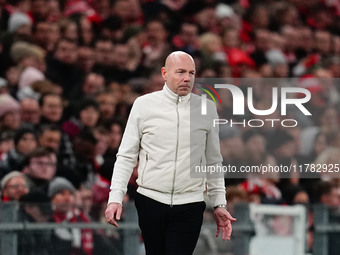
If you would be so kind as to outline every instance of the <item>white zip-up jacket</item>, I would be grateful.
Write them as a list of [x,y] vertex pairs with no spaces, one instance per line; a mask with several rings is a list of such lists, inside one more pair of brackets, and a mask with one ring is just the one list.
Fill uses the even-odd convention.
[[[117,160],[114,167],[108,203],[116,202],[121,204],[126,193],[129,179],[139,158],[137,185],[139,185],[138,192],[150,198],[165,204],[174,205],[203,201],[204,197],[203,193],[206,189],[212,205],[226,204],[223,174],[221,178],[194,178],[190,172],[195,170],[195,166],[208,166],[221,164],[222,160],[218,135],[218,128],[213,126],[213,118],[218,118],[214,103],[208,99],[207,115],[201,117],[201,101],[200,96],[191,93],[181,97],[171,91],[165,84],[163,90],[151,93],[137,98],[132,108],[117,156]],[[194,112],[200,114],[193,118]]]

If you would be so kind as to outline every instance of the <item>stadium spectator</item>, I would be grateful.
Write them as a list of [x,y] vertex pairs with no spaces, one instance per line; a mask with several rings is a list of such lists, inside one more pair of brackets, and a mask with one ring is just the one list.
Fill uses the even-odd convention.
[[108,91],[102,91],[96,95],[96,99],[99,105],[100,117],[100,122],[102,123],[113,118],[115,116],[117,103],[116,99],[112,93]]
[[59,20],[62,17],[61,12],[61,5],[59,1],[55,0],[52,0],[48,1],[48,17],[45,19],[51,22],[55,22]]
[[77,43],[78,40],[77,25],[74,21],[68,18],[64,18],[59,20],[58,25],[59,25],[60,37],[74,42]]
[[94,136],[92,131],[88,129],[83,129],[74,139],[72,143],[72,151],[70,151],[70,155],[65,158],[64,157],[62,162],[63,166],[60,170],[59,176],[62,176],[70,180],[75,187],[79,188],[81,184],[86,184],[91,186],[94,181],[95,171],[95,155],[96,157],[95,149],[97,142],[96,138]]
[[199,40],[201,49],[202,57],[202,68],[211,68],[214,61],[226,62],[227,60],[225,54],[222,49],[222,41],[220,37],[212,33],[205,33],[201,35]]
[[[45,50],[49,53],[53,52],[57,43],[60,39],[61,37],[59,25],[57,23],[53,23],[51,22],[49,27],[48,36],[47,38],[48,42],[47,42]],[[55,2],[57,2],[58,1],[51,0],[50,3]]]
[[86,185],[81,185],[76,194],[76,202],[77,208],[79,208],[90,220],[91,218],[93,203],[93,193],[91,188],[84,186]]
[[20,101],[21,109],[21,121],[24,123],[30,123],[35,126],[37,126],[40,122],[40,107],[38,101],[32,98],[28,98],[25,98]]
[[340,203],[338,189],[337,185],[331,182],[327,181],[320,181],[316,187],[316,194],[319,202],[331,208],[335,209],[339,207]]
[[78,41],[77,45],[84,45],[89,46],[92,42],[93,38],[93,34],[92,23],[91,23],[86,15],[81,13],[78,13],[71,15],[70,18],[73,22],[74,21],[77,27],[77,32],[78,36],[77,37]]
[[[338,209],[340,205],[339,191],[339,187],[333,182],[329,181],[320,181],[316,187],[316,197],[318,198],[318,202],[324,205],[329,209],[329,213],[328,220],[330,224],[339,224],[339,216]],[[328,249],[328,254],[333,255],[337,254],[339,248],[339,244],[336,240],[340,237],[338,233],[330,233],[326,236],[329,238]]]
[[150,75],[148,85],[147,91],[154,92],[154,91],[158,91],[162,89],[162,77],[158,72]]
[[7,153],[14,148],[14,131],[6,130],[0,130],[0,162],[5,156],[6,158]]
[[21,123],[20,109],[20,105],[13,97],[8,94],[3,94],[1,95],[0,96],[0,125],[1,129],[7,129],[14,130],[14,131],[18,129]]
[[109,147],[110,135],[110,130],[103,126],[99,126],[94,129],[93,133],[97,141],[96,148],[96,165],[99,167],[104,164],[105,158],[104,159],[105,156],[110,157],[113,155],[108,155],[107,152]]
[[50,150],[40,147],[28,154],[25,158],[23,163],[22,172],[24,173],[27,180],[28,184],[30,190],[38,189],[44,192],[47,192],[48,187],[51,180],[55,177],[57,160],[56,153],[52,150]]
[[48,77],[54,82],[60,85],[63,89],[63,96],[69,98],[71,93],[76,87],[80,82],[80,70],[76,67],[77,57],[77,45],[75,41],[65,38],[61,38],[56,45],[56,49],[52,57],[49,56],[46,61],[47,66],[46,75]]
[[88,46],[82,46],[78,48],[78,54],[77,65],[82,72],[87,75],[88,74],[91,72],[95,63],[95,56],[94,49]]
[[32,151],[36,149],[37,145],[37,138],[36,131],[31,127],[23,126],[16,131],[14,137],[14,148],[7,153],[6,156],[3,156],[0,162],[0,178],[12,171],[17,170],[21,170],[22,166],[25,156],[32,152]]
[[122,83],[127,81],[135,76],[134,72],[136,67],[135,68],[133,64],[131,64],[130,51],[129,45],[120,43],[116,43],[112,55],[112,73],[113,73],[110,77],[111,82],[112,80],[117,81]]
[[[44,254],[56,255],[59,254],[68,254],[68,247],[63,239],[59,239],[54,233],[53,230],[49,230],[31,231],[29,230],[18,233],[18,253],[23,255]],[[46,223],[52,221],[52,207],[50,198],[48,197],[46,193],[39,191],[31,191],[20,198],[19,221],[27,223]]]
[[205,1],[195,1],[195,4],[193,1],[192,3],[188,2],[184,9],[185,12],[192,17],[193,22],[198,25],[199,30],[199,34],[201,34],[205,32],[216,32],[217,19],[215,15],[215,9],[213,5],[213,4],[206,3]]
[[321,109],[320,110],[318,117],[319,117],[319,122],[320,128],[324,134],[328,135],[327,134],[338,131],[339,129],[339,114],[335,107],[331,105],[327,106],[326,106]]
[[111,55],[113,51],[114,46],[111,40],[105,37],[101,38],[98,38],[94,44],[95,54],[95,65],[94,70],[98,69],[98,70],[107,68],[108,67],[112,65],[111,59]]
[[96,1],[93,1],[91,4],[91,5],[101,18],[104,19],[108,17],[110,13],[110,1],[108,0],[100,0]]
[[87,128],[89,129],[93,129],[97,124],[99,120],[100,115],[98,102],[93,98],[91,97],[84,97],[79,103],[77,111],[75,115],[71,117],[68,121],[64,122],[62,126],[63,130],[66,134],[68,134],[71,139],[75,138],[80,132],[82,130]]
[[169,43],[167,42],[167,38],[168,34],[166,29],[164,25],[161,21],[153,20],[147,23],[145,29],[147,40],[143,48],[143,66],[149,70],[160,69],[166,56],[167,56],[171,49]]
[[[53,217],[54,221],[58,223],[67,222],[82,222],[87,223],[91,220],[79,209],[75,207],[76,200],[75,196],[76,190],[74,186],[67,179],[60,177],[56,177],[50,184],[48,191],[48,195],[51,199],[52,203],[55,208],[55,212],[53,213]],[[90,255],[93,254],[93,231],[90,229],[79,229],[71,231],[64,227],[63,232],[56,230],[55,234],[58,237],[65,240],[65,236],[68,241],[70,248],[70,254],[86,254]],[[68,233],[67,237],[62,233],[66,231]]]
[[33,18],[36,23],[39,20],[46,20],[49,12],[48,6],[48,2],[44,0],[31,0],[31,7],[30,12],[31,10],[31,15]]
[[[301,136],[301,143],[300,154],[303,156],[302,161],[307,163],[311,163],[312,162],[328,147],[327,136],[323,133],[322,133],[318,127],[309,127],[311,128],[306,128],[302,131]],[[334,141],[337,139],[331,139]]]
[[48,50],[48,45],[49,41],[48,40],[51,23],[45,20],[37,20],[33,25],[32,30],[32,34],[33,42],[37,45],[41,47],[45,50]]
[[177,50],[181,50],[189,53],[192,54],[199,49],[198,32],[198,28],[196,24],[194,23],[185,22],[181,24],[181,26],[179,34],[174,36],[172,40],[172,42],[174,46]]
[[1,197],[0,201],[6,202],[11,201],[19,201],[20,198],[24,195],[28,193],[29,191],[28,185],[24,175],[21,173],[17,171],[12,171],[4,176],[1,180]]
[[63,108],[62,99],[60,95],[52,93],[47,93],[40,98],[39,103],[41,111],[41,118],[40,123],[43,124],[49,123],[60,124],[63,112]]
[[35,81],[44,79],[44,73],[46,66],[44,61],[45,53],[43,49],[36,45],[24,42],[15,42],[11,48],[11,58],[16,64],[20,71],[19,81],[18,84],[19,85],[18,89],[23,89],[27,86],[31,86],[31,84]]
[[327,31],[322,31],[318,30],[314,32],[315,41],[315,50],[321,54],[321,56],[325,57],[326,56],[330,53],[331,49],[331,34]]
[[[220,128],[220,134],[219,132],[220,142],[221,154],[223,158],[222,165],[227,165],[236,166],[238,170],[242,161],[243,163],[243,157],[244,145],[243,141],[241,137],[241,130],[235,127],[227,127],[223,125]],[[228,186],[235,184],[239,184],[243,180],[245,176],[239,176],[232,178],[225,178],[225,185]]]
[[104,90],[105,86],[105,81],[104,76],[98,73],[91,72],[85,76],[85,79],[81,86],[75,89],[73,93],[73,99],[77,101],[79,103],[81,99],[87,96],[94,96],[95,94],[100,92]]
[[104,20],[102,24],[101,35],[105,37],[110,39],[111,41],[116,42],[121,40],[123,36],[123,30],[124,32],[123,25],[123,21],[120,16],[114,15],[110,15]]
[[[31,35],[31,30],[32,22],[28,15],[24,13],[28,10],[21,10],[23,11],[21,13],[19,9],[19,11],[14,13],[10,15],[8,22],[8,31],[14,35],[14,37],[29,36]],[[24,9],[28,8],[24,7]]]
[[46,125],[41,125],[39,128],[38,137],[39,145],[42,147],[50,149],[54,150],[58,155],[61,142],[62,135],[62,131],[56,125],[50,124],[44,124]]
[[116,119],[113,119],[110,123],[110,140],[109,147],[112,153],[113,151],[114,155],[116,150],[117,151],[120,144],[123,133],[124,127],[121,121]]

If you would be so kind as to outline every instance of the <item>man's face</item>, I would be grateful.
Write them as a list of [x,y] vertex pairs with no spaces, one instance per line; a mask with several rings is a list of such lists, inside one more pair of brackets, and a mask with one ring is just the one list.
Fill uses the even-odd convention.
[[282,145],[277,149],[276,148],[275,154],[278,155],[283,158],[292,158],[296,152],[295,145],[294,141],[290,141]]
[[29,39],[31,36],[32,31],[31,25],[23,25],[19,27],[15,32],[16,35],[18,36],[22,36],[24,38],[28,37]]
[[99,108],[100,112],[102,118],[107,119],[112,118],[115,112],[116,106],[116,101],[113,95],[111,94],[102,94],[98,96],[96,98],[99,104]]
[[129,60],[129,48],[125,45],[116,45],[113,52],[112,56],[113,60],[112,61],[117,68],[121,70],[127,69],[127,65]]
[[80,22],[82,34],[83,39],[86,44],[90,44],[93,38],[92,25],[90,21],[85,17],[83,17]]
[[25,133],[20,139],[16,147],[16,150],[21,153],[21,154],[26,155],[30,152],[34,150],[37,146],[37,142],[35,136],[31,133]]
[[103,76],[96,74],[92,73],[88,75],[83,85],[83,90],[85,94],[89,95],[94,94],[104,89],[105,83]]
[[27,194],[29,190],[27,185],[26,180],[23,176],[18,176],[11,178],[6,185],[3,191],[3,194],[11,200],[19,200],[19,199],[22,195]]
[[262,30],[257,31],[256,34],[255,45],[258,50],[266,51],[268,50],[270,46],[269,44],[270,40],[269,41],[270,35],[269,31],[261,29]]
[[31,177],[49,181],[55,176],[56,170],[56,161],[54,156],[54,158],[50,156],[41,156],[43,157],[32,158],[29,165],[27,170],[25,172]]
[[21,116],[20,111],[16,110],[15,110],[5,113],[5,114],[2,118],[2,122],[4,126],[8,127],[13,130],[18,129],[21,123]]
[[48,41],[48,33],[50,29],[50,24],[46,22],[41,22],[37,24],[36,30],[33,36],[34,38],[35,43],[44,48],[45,48],[46,45]]
[[65,213],[70,210],[74,206],[75,202],[75,197],[73,193],[71,191],[67,190],[63,190],[55,194],[55,195],[52,199],[52,204],[55,206],[56,210],[56,211]]
[[328,54],[331,49],[331,36],[329,32],[321,31],[317,31],[315,34],[315,46],[317,50],[324,54]]
[[198,40],[197,39],[198,30],[196,26],[191,24],[183,24],[181,31],[181,34],[180,34],[183,41],[187,44],[196,44],[194,43]]
[[162,76],[170,90],[171,90],[176,94],[180,96],[185,96],[191,92],[192,86],[194,82],[195,72],[195,65],[192,59],[189,55],[183,54],[178,54],[172,56],[166,63],[165,67],[162,68]]
[[26,122],[34,124],[38,124],[40,120],[40,108],[38,103],[36,100],[27,98],[21,101],[21,118],[23,122]]
[[158,21],[149,22],[146,29],[148,40],[151,44],[165,41],[167,36],[167,33],[162,23]]
[[93,50],[89,47],[80,47],[78,50],[78,61],[77,63],[79,67],[87,73],[91,70],[95,62],[95,55]]
[[59,149],[61,138],[61,132],[56,130],[45,130],[39,138],[39,144],[44,147],[53,149],[53,150],[57,152]]
[[336,188],[332,188],[331,192],[328,194],[323,195],[321,198],[321,202],[326,205],[330,207],[331,208],[335,208],[339,207],[339,195]]
[[107,133],[94,132],[95,138],[97,139],[96,150],[96,155],[104,155],[107,150],[109,146],[110,140],[110,135],[111,134]]
[[49,95],[44,98],[44,100],[43,104],[41,108],[41,115],[50,120],[53,122],[57,122],[61,119],[63,110],[61,98],[59,96],[55,95]]
[[104,65],[108,65],[112,64],[111,61],[111,57],[113,50],[113,44],[109,41],[98,41],[95,46],[95,57],[96,63]]
[[96,108],[92,107],[88,107],[84,109],[79,113],[80,120],[85,127],[90,127],[90,128],[94,127],[97,123],[99,119],[100,115],[98,110]]
[[256,153],[260,154],[265,153],[265,140],[263,136],[259,135],[255,135],[247,141],[246,146],[252,153]]
[[31,6],[31,11],[33,15],[36,19],[42,19],[46,17],[48,11],[47,2],[42,0],[34,0],[36,1],[32,1]]
[[55,53],[55,58],[62,62],[69,64],[74,64],[77,60],[77,48],[76,44],[71,42],[65,41],[61,41],[58,45],[58,46]]

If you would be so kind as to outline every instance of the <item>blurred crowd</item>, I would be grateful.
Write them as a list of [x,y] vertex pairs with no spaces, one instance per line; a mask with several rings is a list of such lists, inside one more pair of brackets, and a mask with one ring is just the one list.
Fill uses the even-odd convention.
[[[293,111],[289,112],[295,118],[299,118],[300,125],[294,128],[264,127],[251,129],[240,126],[221,128],[221,150],[225,164],[242,165],[281,165],[313,163],[331,165],[340,164],[339,94],[340,62],[340,2],[336,0],[137,0],[0,0],[0,176],[2,201],[33,201],[50,202],[54,205],[53,220],[57,222],[103,220],[103,211],[106,205],[115,157],[132,104],[138,96],[162,89],[164,83],[160,71],[166,56],[174,50],[182,50],[194,56],[197,69],[197,78],[297,78],[300,86],[309,90],[313,97],[306,106],[313,116],[302,117]],[[227,195],[231,212],[233,203],[239,201],[290,205],[298,203],[308,205],[318,202],[340,209],[340,174],[312,173],[314,177],[305,179],[296,174],[280,176],[280,174],[249,178],[226,178]],[[270,108],[273,84],[254,84],[254,104],[258,110]],[[92,254],[92,235],[85,231],[81,234],[81,246],[85,254]],[[126,200],[133,200],[136,187],[136,173],[130,180]],[[229,114],[232,100],[227,94],[221,112]],[[32,216],[32,210],[25,208],[32,221],[47,220],[44,214]],[[281,119],[277,111],[270,117]]]

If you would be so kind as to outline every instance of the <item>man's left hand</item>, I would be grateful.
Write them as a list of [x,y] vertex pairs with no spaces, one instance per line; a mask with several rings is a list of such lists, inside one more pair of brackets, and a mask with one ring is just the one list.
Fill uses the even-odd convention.
[[225,239],[230,240],[230,238],[232,231],[232,223],[237,220],[236,219],[232,217],[230,213],[224,208],[216,208],[214,211],[214,215],[217,227],[216,236],[217,238],[219,235],[220,230],[222,230],[222,239],[225,240]]

